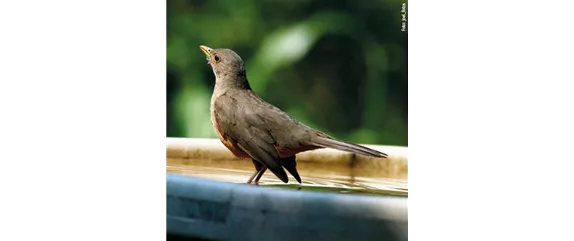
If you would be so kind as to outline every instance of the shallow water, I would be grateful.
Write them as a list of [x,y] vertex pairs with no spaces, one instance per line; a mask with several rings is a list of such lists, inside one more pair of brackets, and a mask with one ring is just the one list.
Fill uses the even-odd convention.
[[[262,176],[259,185],[271,188],[286,188],[307,190],[311,191],[334,192],[348,194],[385,195],[402,196],[408,196],[408,181],[406,172],[400,173],[394,173],[374,168],[355,168],[348,165],[331,163],[303,162],[297,162],[297,168],[302,180],[302,185],[299,185],[293,177],[289,176],[289,183],[285,184],[278,179],[274,174],[268,171]],[[178,174],[204,178],[213,180],[237,183],[245,183],[250,176],[254,171],[254,167],[250,160],[210,160],[167,158],[167,172]]]

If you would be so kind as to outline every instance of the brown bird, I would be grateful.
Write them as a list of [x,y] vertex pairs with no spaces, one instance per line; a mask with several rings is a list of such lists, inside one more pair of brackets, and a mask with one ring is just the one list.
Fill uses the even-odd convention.
[[288,184],[288,178],[284,168],[301,184],[301,179],[296,168],[295,154],[302,152],[322,148],[332,148],[372,157],[386,158],[387,154],[359,145],[337,140],[322,132],[313,129],[299,122],[288,114],[261,99],[249,86],[243,61],[239,55],[230,49],[214,49],[201,45],[200,49],[207,55],[208,63],[212,68],[216,78],[215,85],[211,101],[211,119],[214,129],[222,143],[236,156],[240,158],[251,158],[256,170],[246,183],[251,184],[254,178],[257,186],[261,177],[268,168],[282,181]]

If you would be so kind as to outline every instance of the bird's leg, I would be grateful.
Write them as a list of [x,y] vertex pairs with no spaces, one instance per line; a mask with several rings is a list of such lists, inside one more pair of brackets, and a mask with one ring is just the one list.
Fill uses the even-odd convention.
[[257,175],[259,171],[257,169],[249,178],[247,182],[247,184],[251,184],[256,175]]
[[[251,184],[253,180],[256,176],[262,169],[263,165],[257,161],[253,159],[252,160],[253,164],[256,170],[250,177],[247,182],[247,184]],[[256,180],[256,184],[257,186],[257,182]]]
[[260,179],[267,169],[267,167],[263,166],[261,170],[259,172],[255,180],[255,185],[259,185],[259,181]]

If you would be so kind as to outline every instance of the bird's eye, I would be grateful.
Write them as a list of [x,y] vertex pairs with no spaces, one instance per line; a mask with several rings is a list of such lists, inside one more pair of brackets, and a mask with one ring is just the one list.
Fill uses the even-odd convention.
[[214,60],[217,62],[221,61],[220,60],[219,56],[215,55],[217,56],[214,56]]

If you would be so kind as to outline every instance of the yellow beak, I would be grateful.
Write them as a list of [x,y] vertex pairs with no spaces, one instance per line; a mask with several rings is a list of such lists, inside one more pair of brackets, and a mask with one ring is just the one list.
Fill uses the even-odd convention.
[[210,57],[210,52],[213,50],[209,47],[204,45],[200,45],[199,48],[204,52],[207,57]]

